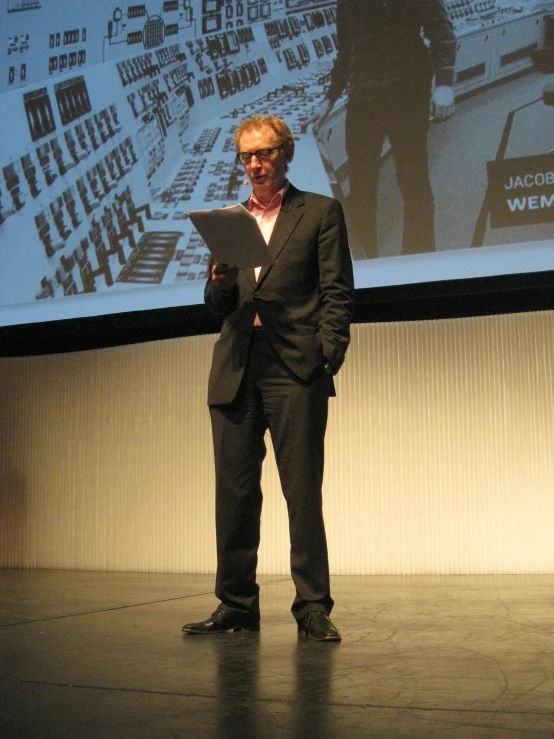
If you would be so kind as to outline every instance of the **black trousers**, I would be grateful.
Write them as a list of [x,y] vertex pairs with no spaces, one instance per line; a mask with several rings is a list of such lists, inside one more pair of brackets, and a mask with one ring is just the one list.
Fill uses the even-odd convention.
[[329,380],[322,371],[309,384],[293,376],[261,333],[262,337],[252,343],[245,375],[237,397],[232,404],[210,407],[215,461],[217,558],[216,594],[226,609],[251,614],[259,614],[259,587],[256,581],[262,502],[261,479],[262,463],[266,454],[264,437],[267,429],[271,435],[282,489],[288,509],[291,551],[290,558],[291,572],[296,591],[292,607],[293,615],[298,619],[310,610],[331,611],[333,604],[330,594],[328,558],[322,507],[322,485],[324,461],[324,439],[328,412]]
[[434,214],[434,199],[429,172],[427,142],[428,138],[431,85],[431,78],[424,77],[409,82],[389,84],[364,92],[351,91],[348,99],[345,135],[345,144],[347,152],[350,194],[344,204],[349,230],[357,244],[358,257],[378,257],[378,189],[382,149],[386,135],[389,140],[395,164],[397,182],[404,202],[402,254],[435,251]]

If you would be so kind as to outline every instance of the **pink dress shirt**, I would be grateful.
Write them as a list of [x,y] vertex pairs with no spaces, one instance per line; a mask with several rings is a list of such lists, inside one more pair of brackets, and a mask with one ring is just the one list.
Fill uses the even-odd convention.
[[[265,241],[268,244],[281,208],[283,198],[289,186],[288,180],[283,187],[277,192],[271,201],[267,206],[263,206],[252,192],[249,201],[249,210],[255,217]],[[254,326],[261,326],[261,322],[258,315],[255,315]],[[255,267],[255,275],[257,280],[261,271],[261,267]]]

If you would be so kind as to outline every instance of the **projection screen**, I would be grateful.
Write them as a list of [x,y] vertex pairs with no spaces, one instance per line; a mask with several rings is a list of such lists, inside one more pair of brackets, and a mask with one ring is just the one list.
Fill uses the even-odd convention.
[[[427,0],[354,1],[288,0],[149,0],[132,6],[104,0],[5,0],[0,11],[0,326],[5,326],[201,304],[209,253],[188,217],[189,210],[221,207],[245,200],[251,191],[242,168],[235,160],[233,133],[239,121],[255,112],[282,116],[295,134],[296,151],[289,175],[296,187],[334,196],[343,203],[348,220],[357,289],[554,271],[553,229],[554,209],[554,111],[552,96],[552,2],[468,0],[441,3]],[[420,71],[406,88],[402,104],[388,113],[396,138],[375,133],[375,113],[391,99],[379,91],[379,73],[396,74],[404,62],[391,51],[400,38],[406,49],[414,23],[418,30],[418,54],[426,54],[429,89],[419,90]],[[441,123],[433,114],[431,85],[447,86],[434,69],[448,30],[437,14],[443,13],[452,27],[454,115]],[[330,112],[315,130],[313,123],[337,74],[338,57],[347,75]],[[417,119],[410,106],[417,95],[429,109],[422,142],[402,147],[402,141],[412,142]],[[424,230],[420,169],[428,168],[432,214]],[[378,135],[378,159],[368,157]],[[370,182],[373,196],[358,191]],[[412,221],[410,239],[406,235],[408,212]],[[393,73],[384,68],[392,58]]]

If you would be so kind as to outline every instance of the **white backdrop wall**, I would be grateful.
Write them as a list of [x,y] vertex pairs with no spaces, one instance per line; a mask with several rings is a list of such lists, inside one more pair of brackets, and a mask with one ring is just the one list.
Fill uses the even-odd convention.
[[[471,573],[554,573],[552,522],[554,518],[554,390],[554,312],[528,314],[409,323],[354,325],[351,349],[337,381],[337,398],[331,401],[324,496],[332,573],[337,574]],[[215,570],[214,506],[211,437],[204,395],[214,336],[202,336],[72,354],[0,359],[0,566],[201,573]],[[271,451],[265,465],[260,573],[288,573],[288,533],[286,511]]]

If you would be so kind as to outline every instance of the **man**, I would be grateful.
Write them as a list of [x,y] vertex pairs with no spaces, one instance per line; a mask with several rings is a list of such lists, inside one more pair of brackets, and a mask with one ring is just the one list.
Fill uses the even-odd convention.
[[377,231],[378,187],[379,170],[384,140],[387,135],[395,163],[397,180],[404,202],[402,254],[435,251],[434,214],[434,199],[429,173],[427,144],[430,112],[435,121],[447,120],[454,112],[453,90],[456,43],[451,21],[442,0],[337,0],[337,54],[325,100],[312,120],[316,133],[347,86],[348,96],[345,135],[350,192],[345,205],[351,239],[355,233],[356,256],[363,258],[379,256]]
[[297,591],[292,607],[300,635],[320,641],[340,641],[340,634],[329,618],[333,603],[330,593],[328,559],[322,508],[323,457],[328,397],[335,394],[332,376],[341,368],[349,341],[349,326],[353,311],[353,275],[346,229],[340,204],[334,199],[296,189],[285,176],[294,154],[294,139],[288,127],[280,118],[255,116],[241,123],[235,135],[239,161],[243,164],[254,192],[245,204],[254,215],[276,263],[261,269],[242,271],[220,263],[212,264],[204,299],[213,312],[224,317],[221,335],[215,344],[208,391],[213,436],[216,482],[216,525],[218,562],[215,593],[222,603],[206,621],[185,625],[182,630],[192,635],[259,629],[259,589],[256,579],[262,497],[260,484],[262,463],[266,453],[264,434],[270,431],[283,492],[288,507],[291,548],[291,573]]

